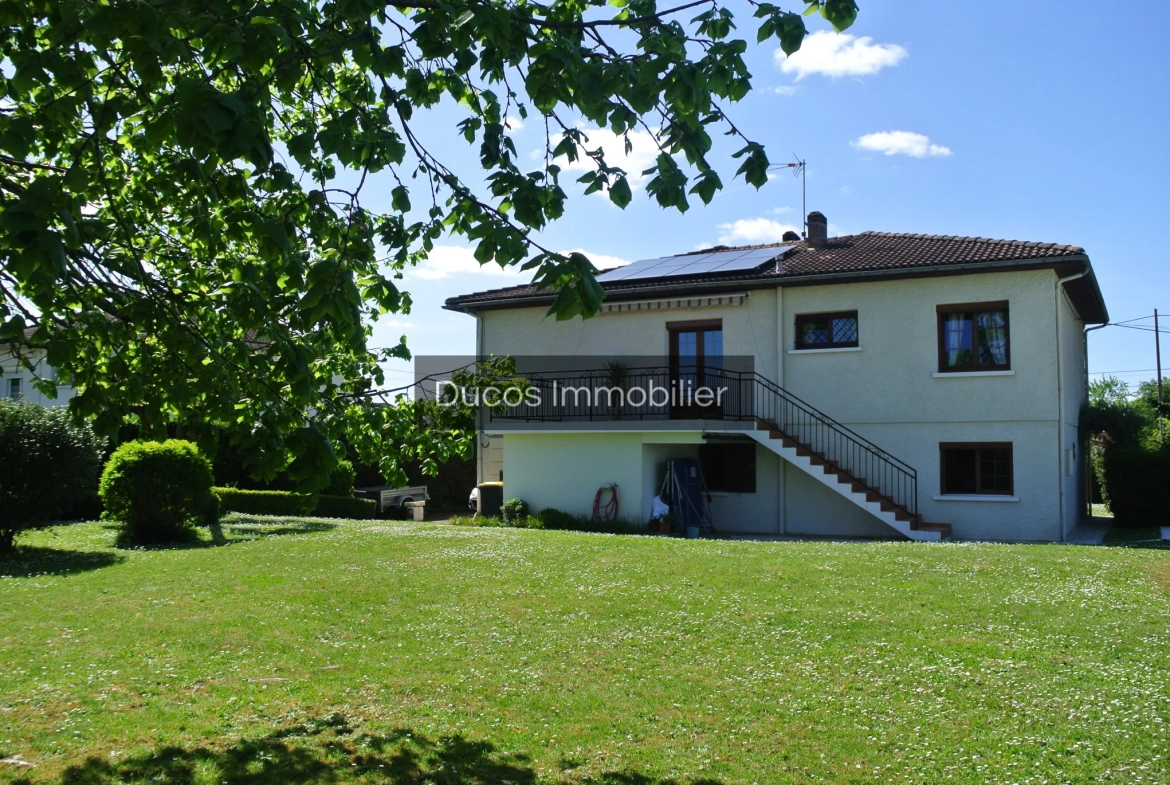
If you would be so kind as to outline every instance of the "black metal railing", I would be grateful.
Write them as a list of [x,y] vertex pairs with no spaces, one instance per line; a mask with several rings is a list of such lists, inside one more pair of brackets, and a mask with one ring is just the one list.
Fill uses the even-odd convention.
[[697,419],[748,422],[775,430],[866,489],[912,517],[917,517],[917,473],[912,467],[758,373],[686,366],[607,369],[526,375],[535,392],[513,406],[511,401],[487,410],[488,421],[565,422],[598,422]]

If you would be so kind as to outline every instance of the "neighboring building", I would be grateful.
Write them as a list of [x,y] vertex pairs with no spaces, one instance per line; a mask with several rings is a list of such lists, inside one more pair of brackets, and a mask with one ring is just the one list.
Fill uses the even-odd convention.
[[[678,385],[683,378],[728,382],[732,389],[719,405],[541,408],[512,407],[487,417],[492,447],[481,448],[481,481],[500,478],[482,467],[501,446],[505,497],[522,497],[536,509],[551,507],[588,515],[598,486],[616,481],[624,515],[647,519],[668,457],[699,457],[707,476],[715,527],[726,532],[883,537],[897,531],[908,537],[1060,541],[1079,523],[1084,507],[1084,463],[1076,425],[1087,387],[1085,325],[1106,323],[1108,315],[1087,255],[1081,248],[1043,243],[873,232],[827,239],[823,215],[809,214],[809,241],[702,251],[629,266],[598,276],[607,294],[601,312],[593,319],[558,322],[545,316],[552,294],[521,286],[449,298],[445,307],[476,316],[478,355],[574,357],[576,373],[549,374],[539,382],[606,379],[605,358],[660,355],[662,369],[623,371],[625,387],[650,377]],[[734,356],[750,358],[754,372],[730,369]]]
[[[57,371],[46,363],[44,350],[23,345],[15,345],[0,343],[0,397],[16,400],[24,400],[46,406],[67,404],[74,394],[74,388],[68,383],[57,383],[57,398],[51,398],[36,388],[33,384],[40,379],[57,379]],[[31,338],[33,330],[26,330],[26,341]]]

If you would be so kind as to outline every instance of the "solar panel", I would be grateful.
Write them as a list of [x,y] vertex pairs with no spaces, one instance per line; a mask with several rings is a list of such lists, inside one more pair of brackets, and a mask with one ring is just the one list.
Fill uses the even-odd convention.
[[643,260],[599,275],[596,279],[602,283],[652,278],[674,277],[753,270],[766,264],[787,252],[790,248],[779,246],[761,249],[721,251],[680,255]]
[[596,280],[600,282],[604,282],[622,280],[638,271],[646,269],[668,261],[675,257],[661,257],[657,258],[637,261],[630,264],[602,274],[598,276]]
[[630,275],[621,280],[630,280],[650,278],[673,277],[690,274],[686,270],[686,265],[659,265],[641,270],[635,271]]
[[734,257],[727,260],[723,265],[718,268],[718,272],[739,271],[752,270],[769,262],[783,253],[783,249],[777,248],[768,248],[764,249],[757,249],[739,253]]

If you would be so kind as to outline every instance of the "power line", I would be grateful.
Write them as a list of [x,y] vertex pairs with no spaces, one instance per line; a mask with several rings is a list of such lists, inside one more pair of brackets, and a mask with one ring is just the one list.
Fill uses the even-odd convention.
[[1131,319],[1124,320],[1117,322],[1110,322],[1109,325],[1114,326],[1122,326],[1128,324],[1132,322],[1140,321],[1149,319],[1153,319],[1152,313],[1151,315],[1139,317]]
[[1159,329],[1155,330],[1155,328],[1128,324],[1114,323],[1110,322],[1105,326],[1115,326],[1124,328],[1150,332],[1156,332],[1162,334],[1170,334],[1170,329]]

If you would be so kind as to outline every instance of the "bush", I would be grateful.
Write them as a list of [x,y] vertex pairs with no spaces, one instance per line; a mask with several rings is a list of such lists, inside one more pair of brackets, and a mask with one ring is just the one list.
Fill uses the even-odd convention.
[[540,529],[544,528],[542,521],[537,516],[528,516],[512,521],[508,521],[502,518],[494,516],[460,516],[452,516],[450,521],[453,525],[475,527],[490,527]]
[[377,506],[374,500],[363,498],[355,498],[351,496],[323,495],[319,497],[314,514],[319,517],[357,519],[370,519],[374,518]]
[[91,507],[97,494],[102,446],[89,425],[74,424],[66,407],[43,407],[32,403],[2,399],[0,403],[0,484],[0,551],[10,549],[17,534],[21,531],[46,525],[74,509]]
[[540,528],[546,529],[619,534],[626,534],[644,531],[645,527],[626,521],[619,520],[613,521],[597,521],[585,516],[573,515],[554,508],[545,508],[539,512],[537,516],[541,522]]
[[212,493],[213,476],[210,462],[188,441],[168,440],[164,442],[127,442],[114,451],[102,475],[100,489],[107,517],[120,521],[123,527],[122,536],[126,543],[151,544],[189,538],[193,526],[201,522],[210,523],[219,517],[217,499]]
[[1158,450],[1149,450],[1132,446],[1112,446],[1105,449],[1101,463],[1102,492],[1106,503],[1113,515],[1117,524],[1127,526],[1144,526],[1149,525],[1170,526],[1170,444]]
[[322,492],[333,496],[344,497],[353,497],[356,477],[356,472],[352,463],[345,459],[340,459],[330,474],[330,485]]
[[232,512],[255,515],[294,516],[308,515],[316,505],[316,497],[312,494],[302,494],[284,491],[242,490],[231,488],[214,488],[213,492],[219,501],[219,509],[221,514]]
[[547,508],[534,515],[527,515],[517,518],[486,516],[453,516],[450,522],[455,525],[479,527],[500,527],[557,530],[617,534],[628,534],[644,532],[646,527],[627,521],[596,521],[584,516],[573,515],[553,508]]
[[504,502],[501,507],[501,516],[505,522],[512,523],[529,516],[529,504],[522,499],[518,498],[513,498]]

